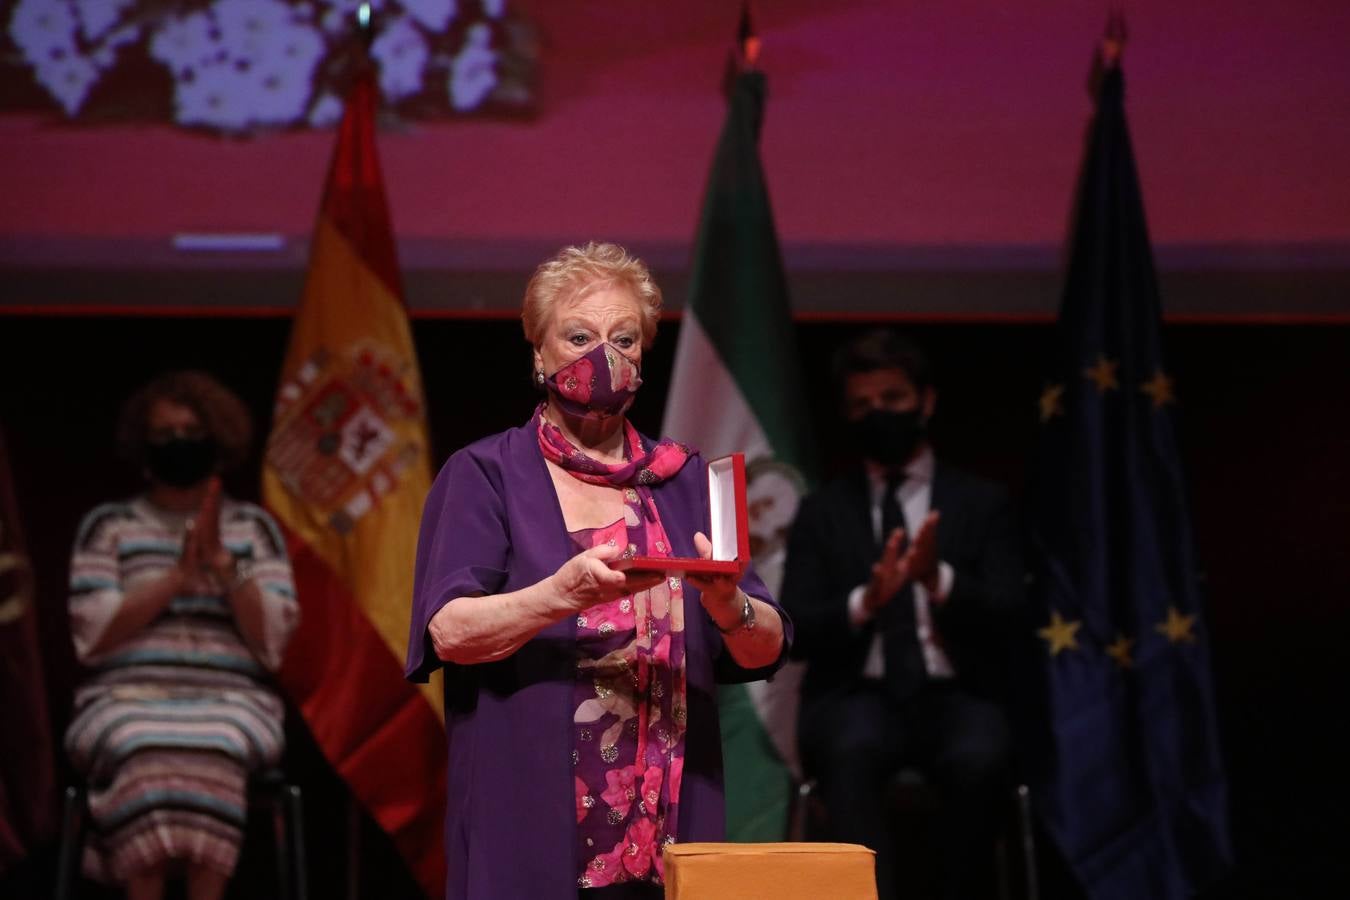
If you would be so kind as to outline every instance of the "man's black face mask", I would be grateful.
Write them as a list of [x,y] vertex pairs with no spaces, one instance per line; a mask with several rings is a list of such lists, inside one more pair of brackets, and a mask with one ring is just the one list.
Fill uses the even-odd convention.
[[873,409],[861,418],[849,423],[848,428],[855,447],[867,458],[883,465],[898,465],[908,460],[923,437],[926,424],[917,409],[902,412],[887,410]]

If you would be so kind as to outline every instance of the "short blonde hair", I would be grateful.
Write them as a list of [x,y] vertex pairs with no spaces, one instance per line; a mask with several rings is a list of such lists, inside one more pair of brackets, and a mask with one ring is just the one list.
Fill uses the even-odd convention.
[[581,297],[597,289],[619,288],[628,290],[638,302],[642,315],[642,346],[648,349],[653,342],[663,302],[662,294],[645,264],[615,243],[589,242],[585,245],[566,247],[537,268],[526,287],[521,317],[526,339],[536,348],[541,343],[550,311],[555,303]]

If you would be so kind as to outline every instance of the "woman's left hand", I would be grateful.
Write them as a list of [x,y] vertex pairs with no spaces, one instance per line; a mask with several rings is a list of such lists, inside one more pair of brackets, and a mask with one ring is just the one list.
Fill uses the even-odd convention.
[[217,588],[224,589],[231,585],[235,578],[236,561],[231,551],[222,544],[220,533],[220,520],[222,500],[222,486],[219,477],[211,476],[195,519],[197,561],[204,575],[214,580]]
[[[737,584],[737,577],[733,575],[695,574],[690,573],[685,579],[701,591],[701,603],[718,626],[726,632],[740,624],[744,602]],[[712,556],[712,547],[710,541],[701,531],[694,535],[694,544],[700,558],[709,560]]]

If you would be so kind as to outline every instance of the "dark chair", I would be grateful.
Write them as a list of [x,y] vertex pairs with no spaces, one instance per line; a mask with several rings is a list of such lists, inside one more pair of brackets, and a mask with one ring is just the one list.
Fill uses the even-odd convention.
[[[1008,826],[1001,830],[994,847],[994,862],[999,900],[1013,900],[1013,853],[1019,857],[1022,890],[1018,900],[1039,900],[1039,881],[1029,787],[1019,783],[1014,789],[1010,801],[1012,809]],[[940,802],[936,792],[918,769],[904,767],[895,776],[888,787],[895,815],[910,817],[931,815]],[[819,834],[828,829],[827,816],[823,805],[815,794],[817,784],[813,778],[798,783],[796,800],[791,811],[790,839],[796,841],[809,840],[809,834]]]
[[[280,900],[307,900],[308,894],[301,789],[289,781],[278,768],[266,768],[253,773],[249,783],[248,803],[250,807],[265,806],[271,807],[277,860],[277,869]],[[67,786],[64,795],[63,810],[55,900],[70,900],[79,868],[88,815],[86,790],[83,784]]]

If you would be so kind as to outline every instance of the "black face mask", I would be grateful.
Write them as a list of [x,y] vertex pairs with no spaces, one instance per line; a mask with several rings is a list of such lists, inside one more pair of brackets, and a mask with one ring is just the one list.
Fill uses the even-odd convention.
[[161,443],[149,443],[146,448],[146,464],[152,479],[170,486],[180,488],[190,487],[202,481],[213,473],[218,457],[218,447],[215,440],[209,437],[191,439],[178,436]]
[[926,424],[917,409],[903,412],[874,409],[860,419],[849,423],[848,428],[855,446],[865,457],[883,465],[898,465],[908,460],[923,437]]

